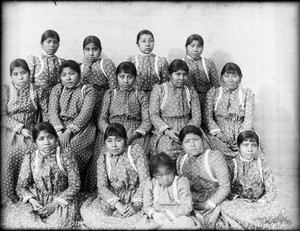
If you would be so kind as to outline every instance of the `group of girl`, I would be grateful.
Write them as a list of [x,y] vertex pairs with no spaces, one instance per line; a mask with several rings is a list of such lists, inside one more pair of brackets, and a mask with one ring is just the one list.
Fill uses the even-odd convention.
[[254,95],[250,89],[240,87],[242,72],[236,63],[227,63],[222,69],[220,79],[212,60],[201,57],[204,45],[202,37],[196,34],[189,36],[186,42],[186,57],[172,61],[169,65],[166,59],[153,54],[154,36],[149,30],[143,30],[138,33],[136,43],[140,51],[139,55],[133,56],[116,67],[111,60],[101,58],[102,45],[98,37],[87,36],[83,42],[84,59],[82,63],[59,58],[55,55],[60,43],[59,35],[54,30],[48,30],[43,33],[41,40],[42,53],[28,57],[28,61],[17,59],[10,64],[11,83],[4,86],[3,95],[2,124],[3,128],[2,163],[3,227],[14,228],[93,228],[97,229],[120,228],[155,229],[234,228],[238,229],[261,228],[269,229],[288,228],[291,223],[285,214],[285,209],[275,201],[276,193],[273,174],[260,147],[260,139],[253,129],[254,105]]

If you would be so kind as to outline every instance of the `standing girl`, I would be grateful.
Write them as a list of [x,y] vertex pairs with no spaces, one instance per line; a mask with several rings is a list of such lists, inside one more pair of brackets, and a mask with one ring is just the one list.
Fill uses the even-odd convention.
[[38,107],[42,108],[42,111],[47,110],[40,103],[41,92],[40,88],[30,83],[30,70],[25,60],[21,59],[16,59],[10,63],[10,73],[12,82],[5,85],[2,91],[2,127],[3,125],[2,136],[3,141],[2,150],[2,178],[2,189],[4,189],[4,196],[2,192],[3,199],[7,197],[15,203],[18,199],[15,189],[16,188],[19,172],[24,154],[25,153],[34,149],[34,146],[32,142],[32,138],[31,129],[38,121],[39,116]]
[[11,229],[71,229],[76,227],[77,223],[77,210],[75,198],[80,188],[80,183],[78,167],[73,154],[68,150],[61,149],[58,144],[58,136],[55,130],[51,124],[47,122],[43,122],[38,124],[33,128],[32,135],[37,148],[35,152],[30,152],[25,154],[21,169],[17,187],[17,192],[22,201],[15,205],[11,205],[4,208],[3,227]]
[[[28,58],[28,63],[31,75],[30,76],[32,82],[38,86],[41,86],[43,94],[40,100],[43,105],[45,105],[45,108],[48,108],[49,97],[51,89],[60,81],[59,70],[60,65],[64,60],[56,56],[55,54],[59,48],[60,38],[57,32],[53,30],[46,30],[42,35],[41,40],[41,44],[42,50],[41,54],[33,55]],[[43,121],[48,121],[48,110],[42,113],[42,117]]]
[[102,229],[133,229],[141,214],[140,212],[143,202],[142,197],[146,180],[149,175],[147,160],[142,148],[138,144],[134,145],[127,145],[127,134],[125,129],[121,124],[115,123],[111,123],[107,128],[104,135],[104,139],[107,151],[103,151],[100,156],[98,162],[98,170],[97,174],[98,180],[98,195],[95,193],[81,206],[81,212],[84,222],[89,228]]
[[135,64],[137,70],[137,74],[136,85],[139,89],[145,91],[150,97],[150,93],[154,84],[160,84],[165,82],[169,80],[168,74],[167,69],[168,71],[168,63],[166,58],[160,57],[152,53],[154,46],[154,37],[151,31],[147,30],[143,30],[138,33],[136,43],[140,51],[140,55],[128,57],[130,58],[127,60]]
[[49,121],[54,127],[58,134],[60,142],[63,148],[69,147],[76,160],[77,160],[80,172],[82,185],[82,190],[88,190],[87,188],[89,184],[89,176],[86,176],[87,165],[91,158],[92,157],[96,134],[96,127],[92,121],[92,115],[96,100],[96,94],[92,85],[86,85],[80,82],[80,67],[74,60],[66,60],[60,67],[59,71],[61,78],[61,83],[57,84],[51,91],[49,105]]
[[197,34],[193,34],[188,37],[185,45],[186,49],[186,57],[182,59],[188,64],[189,70],[189,82],[195,89],[199,96],[200,102],[202,109],[205,101],[206,94],[210,88],[214,86],[216,88],[220,86],[219,82],[219,78],[216,67],[214,63],[211,59],[207,59],[201,56],[203,51],[204,43],[203,38]]

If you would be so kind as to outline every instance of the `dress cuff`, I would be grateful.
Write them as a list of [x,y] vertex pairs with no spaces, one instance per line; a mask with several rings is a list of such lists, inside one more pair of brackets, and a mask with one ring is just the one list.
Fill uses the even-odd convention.
[[210,207],[215,208],[216,206],[216,204],[211,200],[207,200],[206,202]]
[[67,129],[70,129],[73,134],[74,134],[78,133],[80,129],[75,125],[71,124],[67,126]]
[[30,195],[23,198],[23,203],[27,203],[31,198],[36,198],[32,195]]
[[13,130],[13,131],[17,133],[21,133],[21,131],[24,126],[25,125],[21,123],[17,125]]
[[152,207],[149,211],[148,215],[151,219],[153,215],[153,214],[155,211],[154,207],[153,209]]
[[132,202],[139,202],[143,203],[143,199],[141,198],[134,198],[133,197]]
[[57,132],[63,130],[64,127],[61,125],[57,125],[59,126],[54,126],[54,128],[56,131]]
[[168,125],[165,125],[159,128],[159,132],[162,133],[167,129],[170,128]]
[[142,130],[138,129],[134,131],[140,134],[143,136],[147,135],[146,134],[146,132]]
[[65,200],[61,198],[56,198],[55,201],[59,203],[59,205],[63,207],[69,204],[68,203],[66,200]]
[[118,197],[114,197],[107,200],[107,201],[110,205],[114,207],[118,200],[119,202],[120,198]]
[[212,129],[210,132],[210,134],[214,136],[218,134],[218,133],[222,130],[218,128],[216,129]]

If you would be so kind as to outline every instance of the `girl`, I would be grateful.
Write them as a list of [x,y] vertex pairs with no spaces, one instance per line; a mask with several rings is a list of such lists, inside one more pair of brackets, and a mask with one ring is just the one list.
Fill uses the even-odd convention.
[[136,84],[137,88],[146,92],[149,97],[150,93],[154,84],[160,84],[165,82],[169,80],[168,74],[167,69],[168,71],[168,63],[166,58],[160,57],[152,53],[154,46],[154,37],[152,33],[148,30],[143,30],[138,33],[136,43],[140,51],[140,55],[128,57],[130,58],[127,60],[135,64],[137,71],[137,77]]
[[[59,67],[64,60],[56,56],[55,54],[59,48],[60,38],[57,32],[53,30],[46,30],[41,37],[41,44],[42,50],[41,54],[33,55],[28,58],[28,63],[31,75],[30,74],[31,81],[37,85],[37,86],[41,86],[43,95],[40,99],[45,108],[48,108],[49,97],[51,89],[60,81],[59,72]],[[42,117],[43,121],[48,121],[48,110],[42,112]]]
[[204,147],[203,144],[202,133],[200,129],[192,125],[188,125],[180,131],[179,138],[183,149],[185,153],[179,156],[176,163],[179,176],[184,176],[188,178],[191,184],[191,188],[193,200],[193,207],[198,218],[200,219],[203,226],[208,229],[221,229],[229,227],[229,223],[220,211],[220,206],[227,197],[230,192],[230,182],[227,164],[222,154],[218,151],[213,151]]
[[249,130],[245,130],[238,135],[237,140],[237,144],[239,148],[239,152],[238,156],[228,162],[232,180],[231,193],[230,198],[232,201],[222,204],[222,211],[227,214],[240,225],[241,229],[273,229],[277,230],[286,229],[291,229],[291,222],[286,215],[286,209],[277,201],[275,199],[277,195],[274,179],[274,175],[269,165],[265,160],[258,156],[259,144],[259,136],[253,131]]
[[155,85],[151,93],[149,110],[151,122],[154,126],[155,131],[151,139],[152,154],[163,151],[169,155],[175,161],[181,150],[178,137],[179,131],[188,124],[191,124],[199,127],[201,123],[201,114],[199,98],[193,87],[189,87],[185,85],[188,79],[189,68],[184,61],[177,59],[170,64],[168,71],[170,75],[170,81],[167,82],[160,85]]
[[250,88],[245,89],[240,86],[242,75],[240,67],[234,63],[227,63],[223,68],[221,72],[221,80],[222,86],[218,88],[213,87],[208,91],[204,108],[204,130],[207,135],[210,146],[214,150],[219,150],[229,156],[233,156],[237,155],[237,149],[236,139],[239,133],[244,130],[251,130],[253,126],[255,103],[255,97]]
[[81,66],[81,74],[82,78],[81,79],[84,84],[93,84],[97,94],[97,100],[94,111],[93,116],[93,120],[97,125],[97,117],[101,110],[102,106],[102,102],[105,91],[109,88],[113,89],[113,88],[117,87],[116,68],[112,60],[108,59],[104,59],[100,57],[102,50],[100,39],[97,36],[89,35],[84,39],[83,44],[83,48],[84,60]]
[[141,219],[137,225],[136,229],[154,229],[158,228],[165,229],[180,229],[178,228],[188,229],[195,228],[200,225],[196,218],[192,218],[190,214],[192,210],[192,199],[189,180],[185,177],[179,177],[175,175],[175,167],[171,158],[165,153],[162,152],[157,155],[151,157],[149,164],[150,172],[153,177],[152,179],[148,179],[145,186],[143,198],[144,201],[143,210],[146,215]]
[[61,149],[58,144],[58,136],[55,130],[51,124],[47,122],[36,124],[32,131],[32,136],[36,146],[37,150],[33,152],[29,152],[25,154],[20,173],[17,188],[17,192],[22,201],[15,205],[11,205],[4,208],[3,217],[3,227],[12,229],[70,229],[75,228],[77,224],[76,202],[75,198],[80,189],[80,183],[78,167],[73,154],[68,150]]
[[204,43],[203,39],[200,35],[196,34],[192,34],[187,38],[185,46],[186,48],[186,57],[182,59],[188,64],[189,70],[189,82],[195,89],[199,96],[202,109],[203,107],[206,95],[209,89],[214,86],[216,89],[220,86],[219,82],[219,78],[216,67],[214,63],[211,59],[207,59],[201,56],[203,51]]
[[81,214],[87,227],[98,229],[133,229],[140,216],[140,212],[142,205],[142,196],[146,180],[149,176],[148,165],[143,149],[138,144],[134,145],[127,145],[127,133],[124,127],[120,124],[116,123],[112,123],[107,128],[104,135],[104,138],[107,151],[103,151],[100,156],[98,162],[98,170],[97,174],[98,180],[98,195],[94,194],[82,205]]
[[66,60],[60,67],[59,71],[61,78],[61,82],[54,87],[51,92],[49,106],[49,118],[50,122],[58,133],[59,139],[63,148],[69,147],[77,162],[78,163],[81,177],[81,182],[83,182],[82,191],[88,190],[89,184],[90,184],[88,175],[85,179],[87,165],[91,158],[92,157],[96,134],[96,127],[92,121],[92,114],[96,101],[96,94],[92,85],[80,83],[80,67],[74,60]]
[[4,141],[2,147],[2,153],[4,154],[2,164],[2,190],[3,188],[2,196],[5,195],[2,199],[8,199],[13,202],[17,202],[18,198],[15,190],[22,161],[25,152],[32,151],[35,149],[32,140],[31,128],[38,122],[39,115],[38,110],[39,106],[42,111],[47,110],[40,103],[41,92],[40,88],[30,83],[30,70],[25,60],[21,59],[16,59],[10,63],[10,69],[11,83],[4,85],[2,92],[2,138]]

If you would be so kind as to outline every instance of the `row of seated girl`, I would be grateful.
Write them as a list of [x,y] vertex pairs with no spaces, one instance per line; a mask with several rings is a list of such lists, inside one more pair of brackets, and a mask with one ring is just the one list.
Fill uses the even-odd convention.
[[40,122],[33,127],[32,134],[37,150],[25,154],[20,173],[17,186],[17,193],[22,200],[15,204],[5,204],[2,211],[2,227],[6,228],[31,229],[53,229],[58,228],[71,229],[196,229],[289,229],[292,225],[286,214],[285,208],[275,200],[276,192],[273,173],[266,161],[258,156],[259,139],[257,134],[251,130],[245,130],[237,136],[238,155],[227,162],[222,153],[205,148],[203,144],[203,135],[200,129],[192,125],[185,126],[179,133],[179,139],[184,152],[177,158],[176,165],[168,155],[162,152],[152,156],[148,162],[143,149],[139,144],[129,145],[126,129],[121,124],[115,123],[108,126],[104,135],[106,150],[100,155],[97,165],[97,174],[98,192],[90,194],[85,198],[78,196],[81,182],[78,164],[71,150],[59,146],[59,137],[53,126],[47,122]]

